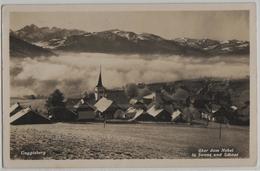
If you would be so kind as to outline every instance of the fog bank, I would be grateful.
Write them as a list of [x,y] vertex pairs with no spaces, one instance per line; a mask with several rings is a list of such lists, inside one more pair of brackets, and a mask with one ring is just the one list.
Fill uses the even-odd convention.
[[57,88],[64,92],[65,96],[77,96],[86,91],[92,91],[97,82],[100,64],[102,68],[103,85],[107,88],[121,87],[128,83],[135,83],[142,82],[146,83],[161,82],[166,82],[184,79],[207,77],[234,78],[242,78],[249,75],[249,59],[247,56],[243,57],[226,57],[228,56],[220,57],[203,58],[183,57],[175,55],[171,56],[160,56],[156,55],[152,56],[132,55],[119,55],[95,53],[64,53],[59,56],[55,56],[47,58],[30,58],[18,59],[12,58],[10,63],[11,85],[11,96],[21,96],[30,94],[41,95],[47,95]]

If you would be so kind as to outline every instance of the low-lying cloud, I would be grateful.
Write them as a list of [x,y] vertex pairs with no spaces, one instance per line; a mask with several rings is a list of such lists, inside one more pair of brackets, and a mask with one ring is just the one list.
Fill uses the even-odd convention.
[[47,95],[57,88],[64,92],[65,96],[77,96],[86,91],[92,91],[97,83],[100,65],[102,66],[103,83],[105,87],[110,88],[121,87],[128,83],[135,83],[142,82],[146,83],[175,81],[175,80],[195,78],[206,77],[237,78],[242,78],[249,75],[249,59],[247,56],[243,57],[219,57],[207,58],[172,56],[162,56],[156,55],[152,56],[134,55],[119,55],[95,53],[64,53],[59,56],[55,56],[47,58],[35,58],[11,59],[10,71],[11,77],[11,96],[21,96],[30,94],[41,95]]

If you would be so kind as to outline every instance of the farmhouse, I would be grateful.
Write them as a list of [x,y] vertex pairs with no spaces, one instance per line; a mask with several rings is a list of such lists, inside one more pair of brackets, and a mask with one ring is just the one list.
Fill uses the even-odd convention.
[[29,107],[28,107],[19,111],[13,115],[11,116],[10,121],[11,124],[33,124],[46,123],[50,123],[50,119],[48,117],[41,114],[37,113],[34,111]]

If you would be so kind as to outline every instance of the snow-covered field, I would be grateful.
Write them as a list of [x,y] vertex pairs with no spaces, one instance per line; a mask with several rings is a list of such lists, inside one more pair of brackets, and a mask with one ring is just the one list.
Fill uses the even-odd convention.
[[[190,158],[192,152],[197,152],[199,148],[233,148],[239,152],[239,157],[249,157],[249,128],[236,126],[223,126],[222,131],[222,138],[219,140],[219,129],[218,124],[211,123],[208,128],[203,128],[196,126],[179,125],[154,123],[146,124],[107,124],[104,128],[102,123],[58,123],[54,124],[30,125],[11,125],[11,159],[75,159],[160,159],[165,158],[169,159],[180,158]],[[35,153],[29,156],[30,152]]]

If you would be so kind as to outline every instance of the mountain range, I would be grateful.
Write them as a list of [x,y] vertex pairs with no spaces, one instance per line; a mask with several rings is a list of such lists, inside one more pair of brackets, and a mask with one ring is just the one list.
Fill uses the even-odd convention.
[[[222,41],[207,39],[193,39],[187,38],[165,39],[157,35],[146,33],[137,34],[133,32],[120,30],[116,29],[98,32],[89,32],[73,29],[65,29],[54,27],[51,28],[47,27],[39,27],[33,24],[24,27],[16,31],[10,31],[10,48],[11,56],[16,53],[16,56],[20,54],[30,54],[29,50],[33,47],[35,50],[32,56],[37,55],[37,51],[35,48],[39,49],[39,54],[43,54],[45,56],[51,55],[55,53],[55,51],[78,52],[116,53],[139,54],[175,54],[187,56],[205,56],[228,55],[236,55],[249,54],[249,42],[247,41],[232,40]],[[19,53],[17,53],[17,49],[20,49]],[[25,46],[25,42],[29,44]],[[27,46],[31,48],[24,48]],[[23,45],[23,48],[19,47]],[[20,52],[22,51],[28,51],[26,52]],[[44,50],[47,53],[43,53]]]
[[32,44],[28,42],[16,37],[13,33],[14,32],[10,32],[10,52],[10,56],[13,57],[19,57],[23,58],[24,57],[32,57],[45,56],[49,56],[56,55],[55,53],[48,49],[43,48]]

